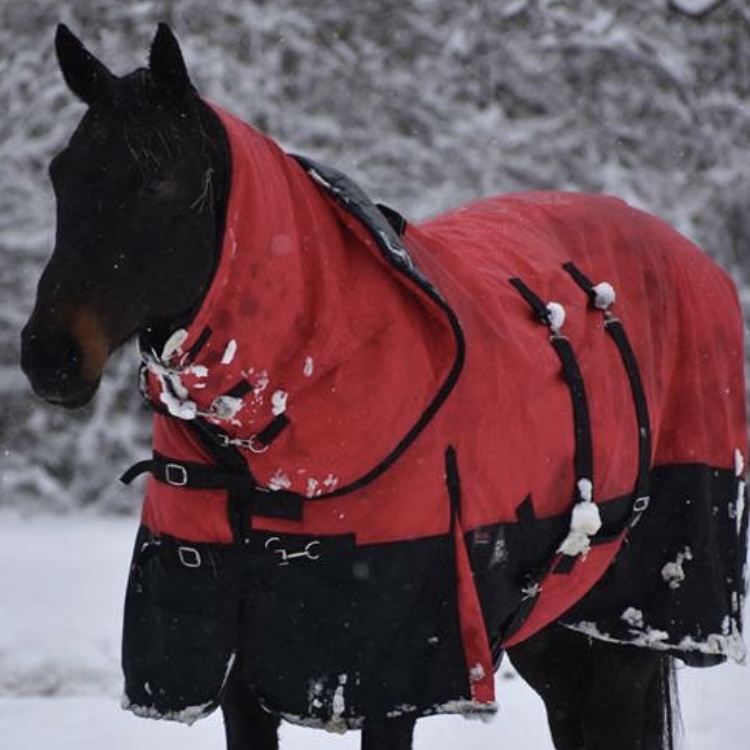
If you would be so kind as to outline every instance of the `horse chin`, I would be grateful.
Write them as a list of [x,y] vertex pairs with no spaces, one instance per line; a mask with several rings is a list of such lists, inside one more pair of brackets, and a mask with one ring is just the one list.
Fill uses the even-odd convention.
[[34,389],[37,395],[50,405],[57,406],[70,410],[75,410],[80,409],[88,405],[93,399],[98,389],[100,381],[98,379],[92,383],[82,383],[78,384],[73,388],[69,388],[63,391],[58,388],[48,390],[37,388]]

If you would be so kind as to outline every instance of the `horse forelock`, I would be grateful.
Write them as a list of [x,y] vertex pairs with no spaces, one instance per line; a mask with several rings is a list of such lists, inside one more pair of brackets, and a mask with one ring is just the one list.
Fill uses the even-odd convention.
[[84,117],[71,141],[78,158],[102,164],[116,158],[118,147],[122,147],[124,157],[136,165],[144,177],[149,177],[195,148],[202,154],[206,152],[206,137],[199,112],[201,104],[197,94],[191,91],[179,101],[172,100],[166,92],[156,84],[149,70],[141,68],[117,80],[110,93],[92,106]]

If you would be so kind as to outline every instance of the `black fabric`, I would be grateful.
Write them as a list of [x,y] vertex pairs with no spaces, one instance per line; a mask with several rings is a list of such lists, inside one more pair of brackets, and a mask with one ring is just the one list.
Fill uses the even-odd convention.
[[[486,628],[493,646],[493,654],[497,663],[502,653],[501,642],[511,637],[524,623],[532,612],[541,582],[557,560],[555,572],[562,574],[569,571],[556,569],[568,557],[555,554],[570,525],[570,514],[566,512],[548,518],[540,518],[535,514],[533,499],[529,494],[516,508],[517,522],[487,525],[466,533],[465,542],[479,596]],[[633,499],[632,494],[598,503],[602,526],[598,533],[590,539],[592,547],[611,542],[621,534],[630,516]]]
[[550,518],[538,518],[528,511],[533,506],[529,497],[519,507],[519,522],[488,525],[469,532],[464,536],[487,630],[493,641],[506,640],[521,627],[534,606],[538,585],[556,557],[556,551],[569,528],[569,513],[564,513]]
[[[327,560],[311,561],[303,559],[299,565],[275,566],[243,579],[241,663],[245,678],[271,710],[292,714],[334,729],[358,726],[364,716],[374,721],[395,713],[425,714],[461,694],[470,700],[458,619],[453,545],[448,537],[360,547]],[[343,707],[336,705],[337,690],[346,697]],[[309,675],[321,675],[319,680],[310,681]]]
[[[723,661],[725,656],[690,649],[691,641],[707,643],[720,638],[732,639],[728,613],[741,623],[744,588],[742,569],[747,557],[746,536],[748,514],[744,486],[731,471],[690,464],[659,467],[652,472],[652,502],[641,518],[636,531],[629,535],[613,564],[597,585],[561,619],[563,623],[606,639],[658,647],[659,632],[669,633],[673,642],[683,641],[685,649],[673,650],[674,655],[692,665],[706,665]],[[679,562],[685,578],[670,573],[667,567]],[[687,546],[676,547],[674,540],[688,540]]]
[[[317,538],[252,531],[243,546],[190,543],[165,537],[155,538],[143,527],[138,535],[126,600],[123,651],[126,691],[132,710],[172,718],[199,718],[217,707],[234,652],[238,655],[235,666],[266,707],[278,713],[297,716],[329,728],[357,728],[365,716],[372,721],[398,713],[429,714],[458,695],[470,700],[458,615],[455,552],[451,536],[357,547],[352,537]],[[320,674],[320,680],[310,681],[310,675]]]
[[404,216],[390,206],[380,203],[376,203],[377,207],[400,238],[405,233],[407,226],[407,221]]
[[208,714],[216,708],[236,652],[239,605],[234,569],[228,548],[218,545],[181,543],[176,540],[154,537],[148,529],[142,526],[137,535],[125,600],[122,658],[126,694],[130,709],[139,714],[161,716],[190,722]]

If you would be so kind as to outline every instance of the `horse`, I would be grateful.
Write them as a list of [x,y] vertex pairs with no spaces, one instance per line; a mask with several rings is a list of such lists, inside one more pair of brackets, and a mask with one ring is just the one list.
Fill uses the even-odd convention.
[[524,194],[479,202],[416,226],[370,199],[341,172],[283,152],[272,140],[198,96],[173,31],[160,23],[145,67],[118,78],[63,24],[56,29],[56,51],[66,85],[88,108],[69,142],[49,165],[57,203],[56,247],[40,278],[35,306],[22,334],[22,367],[39,398],[71,410],[93,399],[110,354],[136,336],[141,347],[141,389],[154,411],[154,456],[127,472],[124,481],[151,472],[126,598],[123,656],[127,707],[141,715],[191,722],[220,706],[229,750],[276,749],[281,718],[338,731],[359,729],[364,750],[410,749],[416,720],[438,712],[486,716],[495,712],[493,674],[504,653],[545,704],[552,740],[557,750],[665,750],[674,746],[677,721],[674,659],[700,667],[743,656],[741,617],[747,512],[743,477],[746,454],[741,316],[732,283],[701,251],[661,222],[614,199],[558,193]]

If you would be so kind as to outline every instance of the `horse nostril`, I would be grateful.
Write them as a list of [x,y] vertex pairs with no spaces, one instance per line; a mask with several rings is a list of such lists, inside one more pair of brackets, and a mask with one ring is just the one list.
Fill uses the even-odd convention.
[[22,368],[36,390],[46,393],[65,388],[66,381],[79,380],[83,361],[83,354],[79,345],[74,336],[66,331],[43,333],[25,330],[22,335],[21,362]]
[[71,334],[65,334],[60,341],[57,357],[60,364],[59,370],[59,374],[62,380],[72,377],[78,378],[80,374],[83,355],[80,347]]

